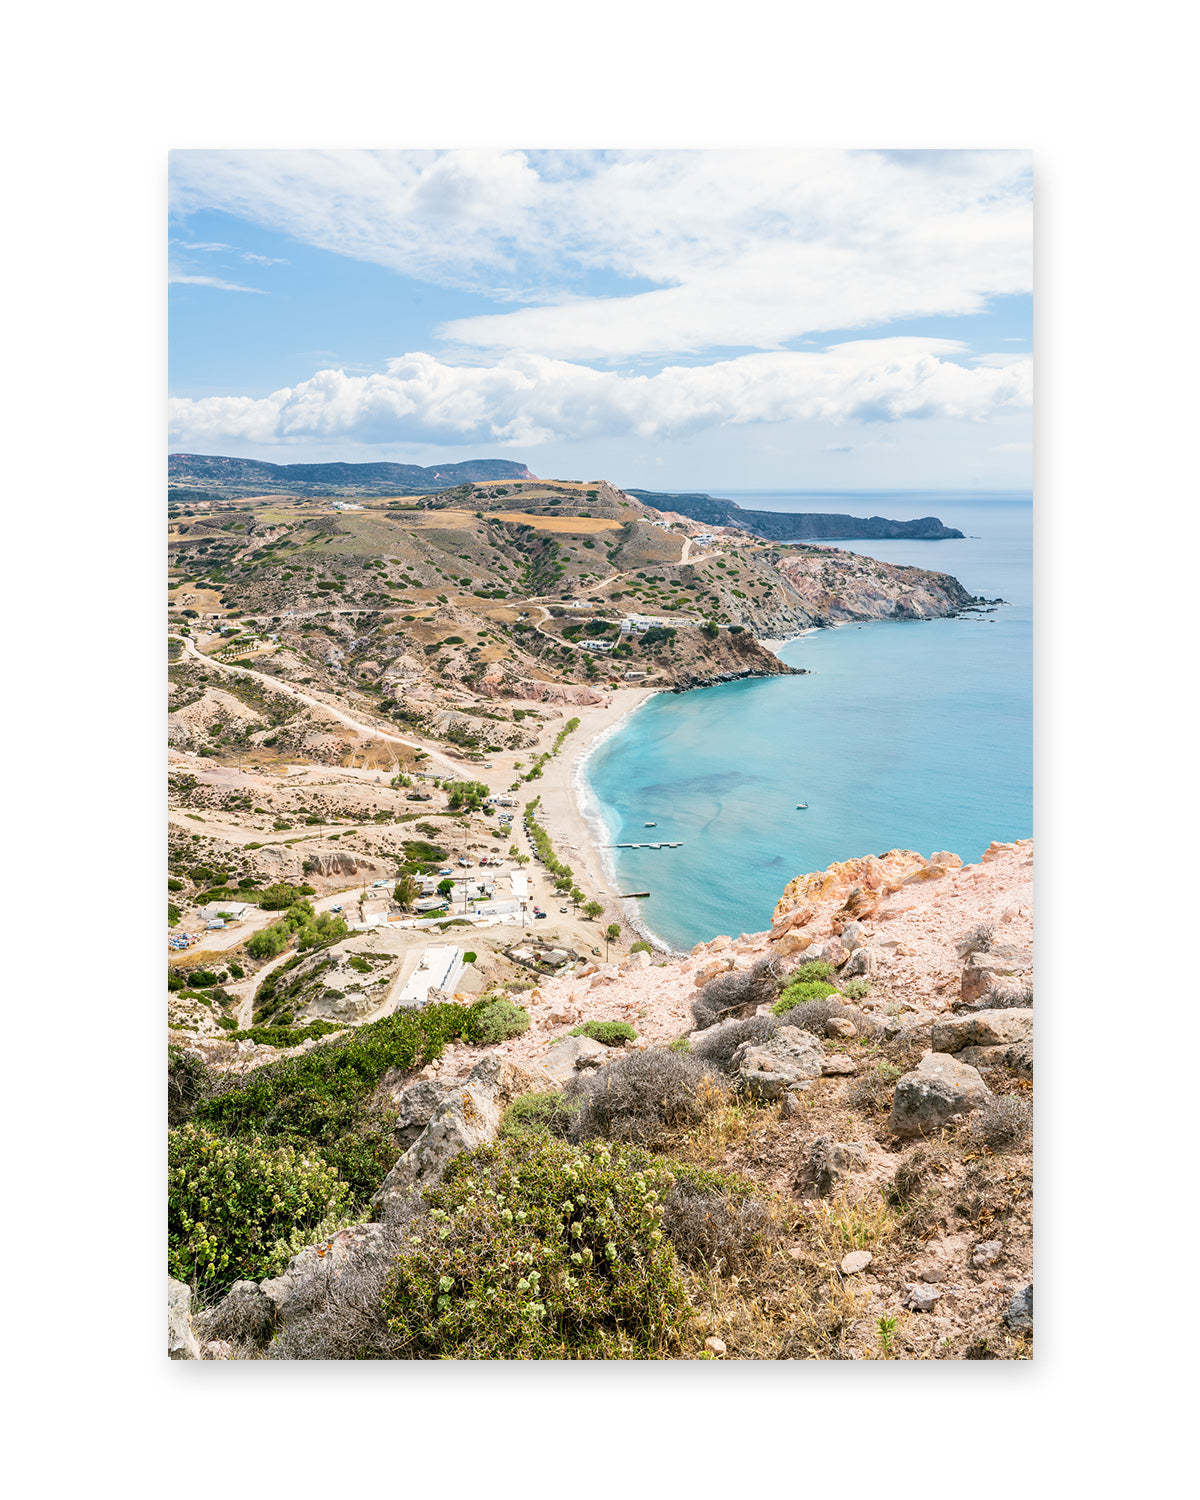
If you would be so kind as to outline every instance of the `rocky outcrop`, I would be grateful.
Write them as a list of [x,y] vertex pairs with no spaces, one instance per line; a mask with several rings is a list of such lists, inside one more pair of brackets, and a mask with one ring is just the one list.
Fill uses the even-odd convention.
[[1032,959],[1027,955],[989,951],[970,954],[964,964],[956,1008],[991,1009],[1005,1007],[1026,1007],[1032,1004]]
[[371,1209],[378,1219],[386,1216],[392,1206],[439,1182],[451,1160],[462,1152],[472,1150],[496,1138],[503,1111],[520,1094],[557,1087],[556,1082],[543,1070],[532,1070],[491,1055],[480,1061],[462,1085],[446,1092],[433,1109],[427,1124],[394,1166],[371,1201]]
[[904,1075],[897,1081],[888,1128],[895,1136],[908,1137],[930,1134],[987,1103],[994,1097],[975,1068],[946,1054],[931,1052],[924,1057],[915,1070]]
[[545,1055],[542,1061],[545,1069],[557,1083],[565,1083],[579,1071],[602,1066],[610,1051],[604,1044],[588,1036],[566,1037],[553,1046]]
[[193,1332],[190,1318],[191,1292],[187,1285],[174,1279],[168,1278],[168,1357],[173,1360],[197,1360],[201,1358],[200,1346]]
[[822,1076],[825,1056],[821,1043],[815,1036],[794,1026],[781,1026],[772,1038],[760,1043],[744,1042],[732,1054],[730,1071],[739,1090],[758,1100],[777,1101],[799,1085],[807,1087],[809,1080]]
[[956,1054],[969,1047],[987,1047],[1006,1046],[1012,1043],[1031,1040],[1033,1035],[1033,1010],[1028,1008],[981,1010],[936,1021],[932,1027],[932,1048],[937,1053]]

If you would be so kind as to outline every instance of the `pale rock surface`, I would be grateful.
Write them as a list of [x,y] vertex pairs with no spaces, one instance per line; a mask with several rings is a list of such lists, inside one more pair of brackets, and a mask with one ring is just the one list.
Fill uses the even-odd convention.
[[190,1314],[191,1294],[188,1285],[168,1277],[168,1358],[174,1360],[199,1360],[201,1356],[200,1346],[192,1330]]
[[542,1059],[544,1069],[556,1083],[564,1083],[582,1068],[602,1066],[609,1052],[604,1044],[586,1036],[563,1038]]
[[840,1264],[841,1271],[846,1275],[859,1274],[871,1264],[873,1257],[871,1252],[867,1250],[854,1250],[844,1256]]
[[960,1062],[950,1055],[932,1052],[922,1059],[916,1070],[906,1074],[897,1082],[888,1127],[892,1133],[904,1137],[930,1133],[988,1102],[993,1096],[975,1068]]
[[951,1054],[958,1053],[966,1047],[988,1047],[1005,1046],[1014,1042],[1031,1040],[1033,1035],[1033,1008],[985,1009],[936,1021],[932,1030],[932,1046],[934,1051]]
[[742,1043],[733,1053],[730,1070],[738,1087],[755,1098],[767,1100],[781,1099],[797,1082],[821,1076],[824,1054],[819,1040],[810,1033],[795,1027],[783,1026],[770,1039],[760,1044]]

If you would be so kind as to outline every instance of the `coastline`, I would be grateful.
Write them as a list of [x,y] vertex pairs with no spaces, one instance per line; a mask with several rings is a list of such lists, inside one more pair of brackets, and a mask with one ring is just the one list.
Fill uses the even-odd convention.
[[[561,858],[580,874],[579,885],[594,890],[598,898],[613,901],[617,894],[615,872],[604,857],[601,833],[583,805],[582,782],[586,760],[600,743],[618,731],[630,715],[661,690],[647,688],[627,688],[615,690],[609,707],[573,707],[568,715],[580,718],[579,727],[568,737],[559,755],[545,764],[542,777],[521,787],[525,801],[540,795],[539,819],[555,844]],[[621,919],[632,926],[621,910]]]

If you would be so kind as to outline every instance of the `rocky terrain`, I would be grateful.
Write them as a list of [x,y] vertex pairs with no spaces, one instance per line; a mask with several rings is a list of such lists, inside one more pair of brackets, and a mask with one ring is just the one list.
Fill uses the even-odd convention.
[[[1029,1357],[1032,1345],[1032,841],[992,846],[974,867],[950,853],[869,855],[795,878],[781,895],[770,932],[717,936],[682,959],[660,961],[642,950],[608,964],[583,955],[566,971],[518,991],[525,1024],[495,1043],[448,1039],[425,1065],[389,1071],[374,1096],[393,1142],[366,1211],[284,1257],[274,1274],[206,1288],[189,1312],[189,1288],[171,1283],[170,1350],[173,1358],[433,1358],[390,1298],[387,1267],[421,1260],[428,1206],[462,1199],[477,1172],[480,1192],[510,1158],[546,1170],[590,1170],[597,1141],[620,1164],[623,1141],[647,1143],[640,1183],[668,1167],[667,1195],[644,1223],[661,1223],[679,1266],[679,1311],[656,1358],[1007,1359]],[[192,1049],[211,1079],[234,1070],[240,1090],[281,1066],[275,1048]],[[447,1250],[443,1298],[453,1305],[463,1257]],[[293,1050],[314,1057],[341,1044],[334,1035]],[[456,1335],[437,1317],[437,1338],[468,1338],[467,1313]]]

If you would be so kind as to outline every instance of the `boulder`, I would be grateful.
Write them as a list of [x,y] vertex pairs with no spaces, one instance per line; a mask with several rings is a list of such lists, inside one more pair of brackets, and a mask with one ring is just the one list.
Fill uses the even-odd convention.
[[823,1135],[814,1140],[808,1151],[806,1161],[806,1174],[811,1180],[819,1195],[826,1196],[833,1192],[848,1173],[862,1171],[867,1166],[868,1155],[865,1147],[856,1143],[838,1142],[830,1135]]
[[847,923],[843,928],[840,934],[843,945],[850,953],[867,941],[866,930],[859,921],[854,920]]
[[871,1264],[873,1257],[871,1252],[866,1250],[854,1250],[844,1256],[840,1264],[841,1272],[846,1275],[852,1275],[860,1273]]
[[1022,1077],[1033,1079],[1033,1044],[1030,1039],[1006,1045],[966,1047],[958,1054],[959,1060],[977,1068],[1003,1066]]
[[932,1047],[935,1052],[955,1054],[967,1047],[988,1047],[1005,1046],[1014,1042],[1031,1040],[1033,1033],[1033,1008],[984,1009],[947,1018],[934,1023],[932,1031]]
[[903,1307],[917,1311],[930,1311],[943,1294],[930,1285],[923,1283],[915,1283],[909,1285]]
[[201,1356],[200,1346],[192,1330],[190,1314],[191,1289],[183,1283],[168,1277],[168,1358],[174,1360],[199,1360]]
[[401,1093],[397,1101],[398,1106],[394,1132],[402,1151],[406,1151],[424,1131],[449,1088],[449,1084],[430,1079],[424,1079],[412,1084]]
[[852,949],[839,977],[845,979],[856,976],[873,977],[877,972],[879,965],[879,954],[875,947],[860,942]]
[[545,1072],[558,1084],[565,1083],[578,1071],[590,1067],[602,1066],[609,1050],[603,1044],[588,1036],[566,1037],[548,1050],[543,1059]]
[[976,952],[968,957],[963,967],[958,1005],[965,1008],[1004,1008],[1030,1005],[1032,996],[1027,997],[1031,964],[1027,956],[1005,957],[993,952],[983,953]]
[[255,1281],[240,1280],[235,1282],[222,1300],[203,1312],[196,1320],[196,1333],[210,1349],[213,1343],[232,1343],[262,1348],[269,1342],[274,1331],[275,1319],[273,1303]]
[[776,952],[781,957],[788,957],[808,950],[816,937],[816,933],[810,928],[802,926],[785,933],[776,944]]
[[858,886],[850,891],[844,904],[833,916],[830,929],[836,934],[843,934],[846,927],[852,924],[857,926],[859,922],[874,915],[883,898],[882,890],[869,890]]
[[733,1053],[730,1069],[738,1089],[758,1099],[779,1100],[799,1082],[821,1076],[824,1054],[820,1041],[810,1033],[793,1026],[783,1026],[768,1040],[759,1044],[744,1042]]
[[726,959],[714,959],[698,967],[694,974],[693,982],[696,988],[702,988],[714,978],[733,969],[735,964],[733,958]]
[[360,1275],[364,1263],[373,1256],[394,1252],[393,1237],[386,1226],[378,1222],[366,1222],[353,1225],[338,1231],[327,1239],[299,1251],[279,1276],[262,1282],[257,1289],[268,1301],[278,1326],[309,1311],[345,1280]]
[[832,1017],[826,1021],[825,1026],[826,1036],[847,1039],[853,1038],[857,1033],[857,1029],[852,1021],[846,1018]]
[[1004,1317],[1004,1322],[1013,1332],[1033,1332],[1033,1287],[1031,1281],[1015,1291]]
[[970,1263],[973,1268],[980,1269],[991,1267],[999,1260],[1003,1252],[1003,1243],[999,1240],[989,1240],[978,1243],[973,1250]]
[[643,950],[631,954],[621,963],[619,972],[623,975],[631,972],[649,967],[651,963],[650,954]]
[[377,1217],[382,1217],[391,1203],[407,1198],[414,1192],[439,1182],[449,1162],[463,1151],[474,1149],[496,1137],[503,1111],[518,1094],[555,1085],[545,1070],[532,1071],[493,1055],[480,1061],[462,1086],[448,1090],[438,1102],[426,1126],[389,1173],[370,1204]]
[[924,1057],[915,1070],[902,1076],[896,1085],[888,1129],[895,1135],[906,1137],[930,1133],[990,1101],[993,1096],[975,1068],[943,1053],[931,1052]]
[[857,1064],[846,1054],[834,1054],[825,1057],[822,1066],[822,1076],[851,1076],[857,1073]]

